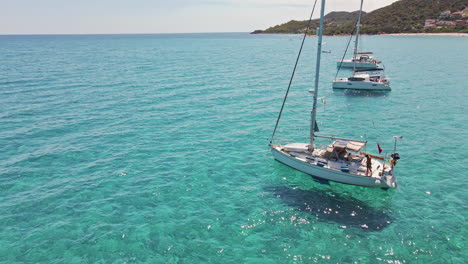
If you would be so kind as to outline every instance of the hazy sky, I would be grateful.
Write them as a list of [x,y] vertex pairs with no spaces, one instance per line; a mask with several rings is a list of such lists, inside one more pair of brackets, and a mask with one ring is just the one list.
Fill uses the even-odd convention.
[[[128,33],[178,33],[201,32],[248,32],[286,22],[292,19],[301,20],[307,19],[315,0],[0,0],[0,34],[63,34]],[[326,6],[326,13],[333,11],[353,11],[359,9],[360,0],[328,0]],[[371,11],[397,1],[398,0],[366,0],[364,4],[364,11]],[[316,8],[315,17],[320,13]]]

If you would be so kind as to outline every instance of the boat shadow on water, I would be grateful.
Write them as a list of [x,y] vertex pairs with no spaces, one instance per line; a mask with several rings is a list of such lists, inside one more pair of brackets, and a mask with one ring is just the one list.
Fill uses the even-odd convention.
[[390,95],[389,91],[365,91],[347,90],[338,90],[333,92],[335,93],[333,94],[340,95],[351,97],[385,97]]
[[317,221],[334,222],[338,224],[340,228],[348,228],[352,227],[364,229],[370,231],[380,231],[392,223],[392,217],[386,213],[384,209],[372,207],[365,203],[352,197],[335,193],[330,191],[318,190],[304,190],[283,186],[271,186],[265,188],[265,191],[272,193],[275,197],[279,198],[287,205],[297,210],[311,214]]

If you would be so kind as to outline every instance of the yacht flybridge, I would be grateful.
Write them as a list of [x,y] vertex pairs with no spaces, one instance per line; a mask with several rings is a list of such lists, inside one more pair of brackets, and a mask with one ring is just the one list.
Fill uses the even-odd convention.
[[[287,165],[295,169],[322,179],[346,184],[370,187],[379,187],[384,189],[397,187],[397,181],[395,175],[395,166],[400,157],[396,151],[396,143],[397,137],[395,137],[395,146],[388,163],[384,157],[369,154],[361,150],[366,146],[367,141],[349,139],[334,137],[315,135],[318,130],[316,121],[320,65],[320,59],[322,52],[322,39],[324,24],[324,18],[325,0],[322,0],[320,16],[320,27],[318,33],[318,42],[316,66],[315,81],[315,87],[313,93],[313,106],[311,114],[310,133],[310,142],[304,143],[272,144],[290,87],[288,87],[269,145],[274,158],[278,161]],[[316,138],[322,138],[334,141],[325,148],[316,146],[315,143]],[[294,74],[294,70],[291,78],[290,85]]]

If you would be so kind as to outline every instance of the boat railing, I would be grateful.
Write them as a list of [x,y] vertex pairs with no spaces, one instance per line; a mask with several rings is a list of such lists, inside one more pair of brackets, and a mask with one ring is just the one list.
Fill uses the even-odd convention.
[[367,143],[367,141],[357,140],[353,139],[339,138],[340,137],[326,136],[316,135],[314,136],[320,138],[335,139],[339,140],[352,141],[364,143]]
[[372,158],[384,161],[386,160],[385,157],[374,155],[364,152],[360,152],[361,155],[367,156],[367,155]]

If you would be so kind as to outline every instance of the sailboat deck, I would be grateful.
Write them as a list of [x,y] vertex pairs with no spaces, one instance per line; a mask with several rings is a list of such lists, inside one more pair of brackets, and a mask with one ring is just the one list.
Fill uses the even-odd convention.
[[[312,153],[294,152],[290,152],[282,150],[283,153],[288,154],[294,158],[312,165],[316,165],[324,168],[348,173],[361,176],[366,176],[366,159],[361,156],[350,161],[335,159],[330,159],[325,157],[326,149],[316,149]],[[374,160],[372,163],[372,173],[371,177],[379,178],[382,168],[383,164],[379,162]]]

